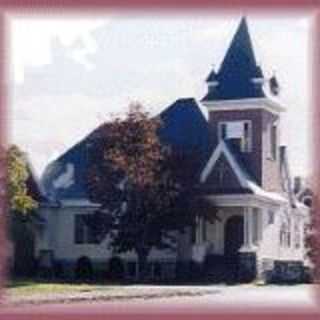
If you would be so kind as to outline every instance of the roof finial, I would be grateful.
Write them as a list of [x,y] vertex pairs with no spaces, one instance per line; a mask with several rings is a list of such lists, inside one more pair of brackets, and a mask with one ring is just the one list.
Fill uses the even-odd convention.
[[271,93],[274,95],[278,95],[280,91],[280,87],[278,81],[276,77],[276,73],[274,69],[272,72],[273,74],[269,81],[269,85]]

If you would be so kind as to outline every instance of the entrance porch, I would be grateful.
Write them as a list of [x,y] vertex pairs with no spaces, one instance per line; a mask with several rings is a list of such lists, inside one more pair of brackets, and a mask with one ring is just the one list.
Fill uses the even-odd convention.
[[192,258],[193,261],[201,264],[204,276],[206,280],[217,282],[246,282],[254,280],[259,275],[258,264],[259,247],[263,238],[263,224],[267,215],[267,211],[271,208],[280,207],[272,203],[267,203],[258,199],[252,195],[248,194],[244,195],[236,196],[235,195],[208,197],[217,212],[217,219],[213,224],[203,219],[198,221],[197,225],[196,240],[193,247]]

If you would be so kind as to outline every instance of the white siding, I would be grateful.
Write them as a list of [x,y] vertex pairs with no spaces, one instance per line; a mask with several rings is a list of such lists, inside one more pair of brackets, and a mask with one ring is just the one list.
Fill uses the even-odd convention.
[[[87,214],[94,211],[96,207],[84,206],[69,206],[58,208],[41,208],[40,214],[47,220],[47,224],[43,234],[39,233],[36,239],[36,255],[38,255],[40,250],[53,250],[55,259],[76,260],[82,256],[86,256],[93,260],[100,261],[105,261],[112,257],[112,253],[108,245],[108,237],[99,244],[75,244],[74,239],[74,216],[77,214]],[[295,248],[294,235],[294,219],[300,217],[301,221],[301,237],[302,239],[304,224],[308,215],[308,209],[302,208],[288,211],[292,219],[291,228],[291,244],[290,248],[280,246],[280,232],[281,222],[285,217],[285,208],[265,207],[259,209],[260,220],[259,224],[259,231],[261,240],[257,242],[257,251],[258,259],[278,259],[303,260],[305,252],[303,239],[300,248]],[[212,224],[208,222],[206,227],[207,233],[207,240],[203,243],[201,235],[197,235],[197,248],[194,247],[191,242],[190,230],[184,234],[179,236],[178,246],[177,251],[152,250],[148,260],[188,260],[192,257],[194,249],[202,250],[202,246],[206,248],[206,252],[212,254],[224,254],[224,243],[225,239],[224,230],[227,219],[234,215],[241,215],[246,214],[244,208],[238,207],[220,207],[218,215],[221,221],[216,221]],[[130,260],[137,259],[133,251],[122,255],[123,258]],[[268,223],[268,210],[274,211],[274,222],[271,224]],[[198,227],[197,233],[200,232]]]
[[[74,229],[75,215],[80,214],[87,214],[93,212],[96,208],[88,207],[73,207],[69,207],[41,209],[41,215],[47,219],[46,229],[42,237],[39,234],[36,241],[36,256],[38,255],[40,250],[45,250],[49,249],[54,251],[54,256],[56,259],[75,260],[82,256],[86,256],[93,260],[100,261],[105,261],[112,257],[112,252],[108,246],[109,240],[107,236],[100,244],[76,244],[74,240]],[[170,250],[164,251],[155,249],[151,251],[149,258],[150,260],[157,259],[176,259],[176,253]],[[136,259],[135,252],[129,252],[121,255],[123,258],[130,259]]]
[[[298,209],[294,209],[283,207],[276,209],[268,208],[264,208],[263,213],[263,237],[262,241],[259,246],[258,253],[259,259],[268,258],[272,259],[289,260],[303,260],[304,256],[304,251],[303,230],[306,217],[304,215],[305,213]],[[286,215],[286,211],[287,211],[291,221],[290,229],[291,237],[290,246],[285,245],[281,245],[280,240],[280,234],[281,224],[287,219]],[[299,248],[295,248],[294,233],[294,226],[296,219],[300,219],[301,244]],[[274,211],[275,215],[273,224],[268,224],[268,211],[270,210]]]

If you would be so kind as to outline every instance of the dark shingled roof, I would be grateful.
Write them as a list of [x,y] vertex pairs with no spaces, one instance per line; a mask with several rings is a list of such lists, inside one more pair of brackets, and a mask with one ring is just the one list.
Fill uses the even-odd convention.
[[247,24],[246,19],[242,18],[239,26],[234,36],[217,75],[216,78],[218,85],[214,88],[209,88],[208,94],[201,101],[225,100],[248,98],[256,98],[265,97],[262,87],[262,84],[253,83],[252,78],[263,78],[263,74],[261,68],[257,65]]
[[[88,153],[90,149],[90,145],[93,141],[101,138],[103,131],[103,126],[100,126],[78,143],[72,147],[53,162],[48,165],[41,179],[41,183],[47,197],[52,200],[75,199],[88,198],[86,189],[87,169],[89,164]],[[183,151],[189,151],[196,148],[202,163],[206,162],[209,152],[209,141],[208,124],[197,102],[192,98],[185,98],[177,100],[163,111],[159,115],[163,123],[159,133],[160,140],[164,143],[170,145],[175,149]],[[68,166],[72,166],[72,179],[67,183],[65,187],[56,187],[56,181],[63,175],[68,176]]]
[[159,133],[159,136],[162,142],[170,145],[176,149],[183,151],[198,150],[205,162],[209,153],[209,133],[208,124],[195,99],[193,98],[183,98],[177,100],[163,111],[160,115],[163,122],[163,125]]

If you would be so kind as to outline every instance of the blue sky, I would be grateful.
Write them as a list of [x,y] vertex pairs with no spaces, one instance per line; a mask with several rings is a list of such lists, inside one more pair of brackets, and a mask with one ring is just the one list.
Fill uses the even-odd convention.
[[[200,100],[206,91],[205,79],[213,65],[218,68],[240,20],[241,15],[212,15],[202,13],[155,16],[151,13],[127,14],[114,12],[104,16],[56,18],[52,17],[16,16],[11,18],[10,79],[11,96],[10,133],[11,141],[17,144],[28,153],[36,172],[40,175],[47,163],[76,143],[113,113],[122,113],[131,101],[139,101],[154,113],[159,112],[180,97],[194,97]],[[307,15],[275,16],[249,15],[247,17],[257,59],[268,77],[275,71],[282,89],[280,98],[287,111],[282,117],[281,143],[288,145],[292,174],[310,175],[309,151],[310,131],[310,64],[309,35],[311,20]]]

